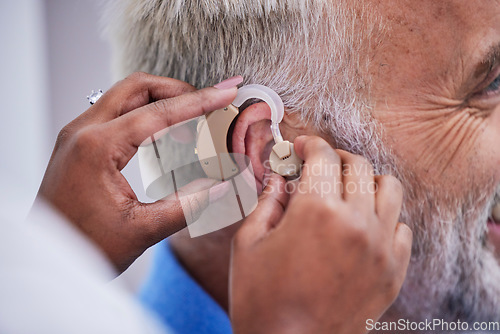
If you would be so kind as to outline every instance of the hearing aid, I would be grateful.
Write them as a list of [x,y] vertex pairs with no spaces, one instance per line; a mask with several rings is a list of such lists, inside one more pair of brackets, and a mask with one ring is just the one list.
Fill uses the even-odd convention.
[[[251,159],[244,154],[231,152],[231,133],[239,114],[239,110],[245,101],[252,99],[258,99],[268,104],[271,110],[271,125],[270,130],[275,141],[269,158],[270,169],[281,175],[290,178],[300,175],[302,161],[296,154],[292,143],[283,140],[279,127],[284,115],[284,108],[282,100],[274,91],[262,85],[248,85],[240,88],[234,101],[228,106],[195,118],[171,126],[152,135],[142,143],[138,149],[138,157],[142,181],[146,195],[155,201],[173,195],[180,202],[190,236],[195,237],[216,231],[247,217],[256,207],[258,202],[257,189]],[[194,195],[202,200],[199,210],[191,205],[193,201],[189,198]],[[180,133],[187,135],[188,140],[179,138]]]
[[228,179],[239,173],[238,165],[232,159],[228,147],[229,132],[231,125],[239,113],[239,108],[246,101],[253,99],[259,99],[268,104],[271,110],[271,124],[270,129],[275,143],[270,153],[269,162],[272,171],[282,176],[289,177],[299,176],[303,160],[298,157],[294,149],[294,144],[284,140],[279,129],[279,124],[284,116],[284,105],[278,94],[266,86],[255,84],[240,87],[235,100],[227,107],[208,113],[205,118],[197,124],[197,135],[195,152],[198,156],[201,166],[208,177],[221,180]]

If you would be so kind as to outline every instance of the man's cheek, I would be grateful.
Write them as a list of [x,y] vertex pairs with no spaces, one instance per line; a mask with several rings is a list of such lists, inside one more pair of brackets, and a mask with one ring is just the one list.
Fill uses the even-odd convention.
[[480,142],[480,146],[478,150],[478,154],[481,161],[477,163],[473,162],[478,170],[478,172],[484,172],[488,171],[496,184],[500,184],[500,107],[497,111],[496,109],[487,120],[487,125],[481,135]]
[[453,186],[459,190],[471,185],[466,184],[471,180],[476,167],[472,164],[477,158],[482,135],[485,125],[485,120],[471,116],[465,109],[452,115],[431,120],[424,117],[416,118],[408,125],[402,124],[401,137],[406,137],[407,140],[395,141],[396,150],[407,165],[412,170],[420,177],[422,182],[432,185],[442,185],[445,181],[448,187]]

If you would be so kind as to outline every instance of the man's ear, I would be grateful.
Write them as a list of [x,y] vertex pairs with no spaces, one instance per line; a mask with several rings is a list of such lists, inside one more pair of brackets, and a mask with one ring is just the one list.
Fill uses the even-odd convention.
[[[270,154],[275,143],[270,129],[271,121],[271,110],[267,103],[261,102],[249,106],[245,108],[240,108],[239,114],[234,123],[229,150],[231,152],[245,155],[250,158],[257,185],[257,190],[259,194],[262,190],[264,181],[271,172],[270,168],[269,159]],[[298,135],[314,135],[322,137],[328,140],[327,136],[320,133],[309,124],[303,122],[298,114],[292,113],[287,113],[285,109],[285,114],[280,126],[281,133],[284,139],[292,142]]]
[[257,185],[257,190],[260,194],[262,190],[262,185],[265,175],[271,172],[267,163],[274,141],[270,128],[271,122],[271,111],[268,105],[264,102],[260,102],[249,106],[242,110],[241,109],[234,125],[231,141],[231,146],[230,150],[234,153],[243,154],[250,158]]

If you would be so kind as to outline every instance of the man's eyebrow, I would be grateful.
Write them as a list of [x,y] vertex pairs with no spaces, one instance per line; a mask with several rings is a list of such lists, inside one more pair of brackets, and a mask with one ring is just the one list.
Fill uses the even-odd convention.
[[476,67],[476,72],[475,70],[476,77],[481,77],[486,78],[500,61],[500,42],[491,46],[486,53],[480,62]]

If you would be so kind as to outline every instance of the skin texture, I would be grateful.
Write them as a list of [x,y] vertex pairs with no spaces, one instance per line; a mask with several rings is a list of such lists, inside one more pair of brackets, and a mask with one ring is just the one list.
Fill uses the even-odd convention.
[[[430,259],[415,261],[410,267],[411,278],[403,292],[405,302],[395,306],[385,318],[392,319],[429,316],[470,321],[498,319],[498,293],[486,281],[496,280],[499,264],[489,260],[493,249],[500,249],[498,233],[487,233],[485,217],[481,217],[481,211],[488,211],[488,201],[493,198],[500,182],[500,94],[494,81],[500,73],[499,58],[490,54],[500,41],[500,4],[496,1],[424,1],[420,2],[402,1],[397,3],[380,1],[378,8],[389,26],[386,40],[373,52],[374,58],[370,72],[373,83],[374,116],[383,126],[385,144],[391,148],[406,176],[405,189],[432,195],[432,201],[442,214],[429,210],[435,218],[419,218],[416,213],[421,193],[405,204],[412,228],[417,229],[419,224],[431,234],[440,229],[440,238],[462,238],[463,245],[442,242],[424,243],[425,233],[417,233],[414,253],[415,259],[426,252],[431,256],[454,253],[446,249],[461,248],[474,244],[474,248],[463,252],[468,256],[432,264]],[[433,285],[442,291],[452,290],[439,297],[427,300],[426,311],[419,314],[417,305],[423,305],[422,292],[412,286],[419,279],[423,290]],[[464,296],[484,293],[482,289],[488,290],[488,298],[479,303]],[[452,272],[466,280],[466,285],[453,287]],[[439,227],[441,221],[451,221],[453,225]],[[437,266],[443,268],[441,272],[433,268]]]
[[489,48],[500,42],[500,5],[494,1],[482,1],[464,2],[450,1],[398,2],[399,6],[393,6],[391,2],[382,1],[378,10],[386,15],[391,26],[389,39],[376,53],[373,69],[374,90],[376,117],[383,123],[388,139],[398,156],[416,173],[431,184],[441,184],[454,194],[458,195],[472,185],[463,182],[478,182],[476,169],[471,166],[471,162],[492,173],[484,176],[500,180],[499,160],[500,150],[497,144],[500,140],[498,106],[500,99],[498,95],[487,98],[478,95],[498,74],[498,58],[492,70],[493,77],[487,77],[489,66],[481,63]]
[[[374,1],[373,6],[385,23],[385,34],[370,52],[371,66],[364,75],[371,83],[372,115],[380,123],[385,145],[391,149],[400,169],[405,173],[404,188],[411,195],[416,189],[432,194],[440,208],[450,212],[446,220],[453,221],[460,206],[468,197],[478,208],[485,209],[486,199],[492,197],[500,182],[500,92],[491,84],[500,73],[500,57],[487,57],[492,48],[500,43],[500,5],[498,1],[483,0],[473,1],[398,1]],[[198,281],[222,306],[227,307],[227,267],[229,263],[230,239],[236,229],[231,228],[197,240],[188,240],[182,232],[172,238],[172,244],[179,258]],[[491,316],[481,315],[479,311],[471,309],[462,310],[457,314],[447,310],[448,300],[435,300],[429,308],[434,315],[444,314],[455,318],[466,315],[470,319],[494,319],[494,307],[490,308]],[[292,122],[286,118],[282,127],[285,139],[292,140],[298,135],[312,132],[306,125]],[[419,202],[409,196],[404,203],[414,221],[406,221],[415,229],[422,230],[421,217],[417,216]],[[481,235],[476,243],[487,256],[492,248],[500,249],[498,235]],[[386,314],[386,319],[417,316],[417,312],[407,311],[395,307]],[[469,219],[466,223],[467,232],[486,229],[486,219]],[[249,136],[267,138],[257,125],[261,120],[255,120],[255,126],[247,128],[247,134],[239,134],[240,139]],[[255,149],[251,140],[240,140],[236,147],[245,147],[247,151],[262,149],[265,145]],[[427,248],[424,229],[418,236],[418,250]],[[422,277],[427,267],[414,265],[414,280]],[[411,290],[408,294],[415,311],[423,300],[418,299],[419,293],[411,298]],[[437,266],[456,266],[458,271],[465,264],[440,262]],[[444,243],[431,246],[438,254],[448,246]],[[471,283],[475,283],[469,268],[462,273]],[[439,271],[427,279],[439,281]],[[253,155],[252,164],[258,164],[258,155]],[[415,289],[419,283],[414,286],[409,285],[408,290]],[[324,137],[330,143],[332,138]]]

